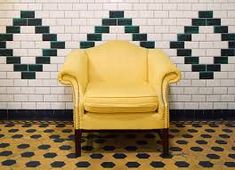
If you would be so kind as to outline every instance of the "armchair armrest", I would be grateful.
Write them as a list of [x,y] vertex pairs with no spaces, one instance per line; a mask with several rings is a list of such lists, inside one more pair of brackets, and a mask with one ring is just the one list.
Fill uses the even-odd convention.
[[166,122],[168,126],[169,115],[168,96],[168,88],[170,83],[174,83],[180,80],[181,75],[179,69],[173,64],[168,56],[162,51],[158,49],[152,49],[154,50],[149,50],[148,57],[148,78],[150,83],[157,93],[158,94],[159,102],[159,113],[163,113],[162,116],[163,120],[165,117]]

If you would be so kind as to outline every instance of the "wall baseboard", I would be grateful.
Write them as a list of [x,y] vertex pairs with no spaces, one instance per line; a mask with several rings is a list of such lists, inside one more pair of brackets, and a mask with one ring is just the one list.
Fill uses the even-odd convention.
[[[9,110],[3,109],[1,110],[0,111],[0,120],[63,120],[72,120],[73,116],[72,114],[72,110]],[[170,120],[173,121],[188,121],[207,120],[235,120],[235,110],[170,110]]]

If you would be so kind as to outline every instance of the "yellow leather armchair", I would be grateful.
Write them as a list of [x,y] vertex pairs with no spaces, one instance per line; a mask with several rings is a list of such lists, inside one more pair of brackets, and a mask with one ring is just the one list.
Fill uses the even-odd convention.
[[73,95],[74,109],[73,117],[75,132],[75,146],[77,155],[81,155],[81,136],[83,131],[98,130],[151,130],[160,129],[160,135],[163,140],[163,154],[167,155],[169,151],[168,146],[169,111],[168,96],[168,84],[176,82],[180,79],[180,72],[165,53],[158,49],[146,49],[133,44],[127,41],[113,40],[92,48],[81,50],[75,50],[69,54],[58,76],[58,80],[63,84],[72,86],[73,90]]

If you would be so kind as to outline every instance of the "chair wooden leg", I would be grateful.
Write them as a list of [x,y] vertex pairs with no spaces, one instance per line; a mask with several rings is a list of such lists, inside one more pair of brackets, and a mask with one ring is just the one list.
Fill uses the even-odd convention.
[[163,147],[163,151],[162,156],[164,157],[168,157],[169,155],[169,139],[168,128],[164,129],[161,130],[162,133],[161,134]]
[[82,130],[80,129],[75,129],[75,148],[76,156],[81,156],[81,142]]

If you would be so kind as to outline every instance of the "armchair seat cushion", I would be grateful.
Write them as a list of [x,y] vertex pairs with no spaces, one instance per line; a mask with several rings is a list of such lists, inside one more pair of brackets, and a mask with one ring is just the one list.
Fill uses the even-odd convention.
[[127,113],[134,112],[132,113],[139,112],[152,112],[157,110],[158,106],[158,101],[156,93],[149,83],[144,82],[120,84],[116,82],[114,83],[106,82],[108,83],[88,83],[84,97],[84,106],[85,110],[89,112],[104,113],[118,113],[129,112]]

